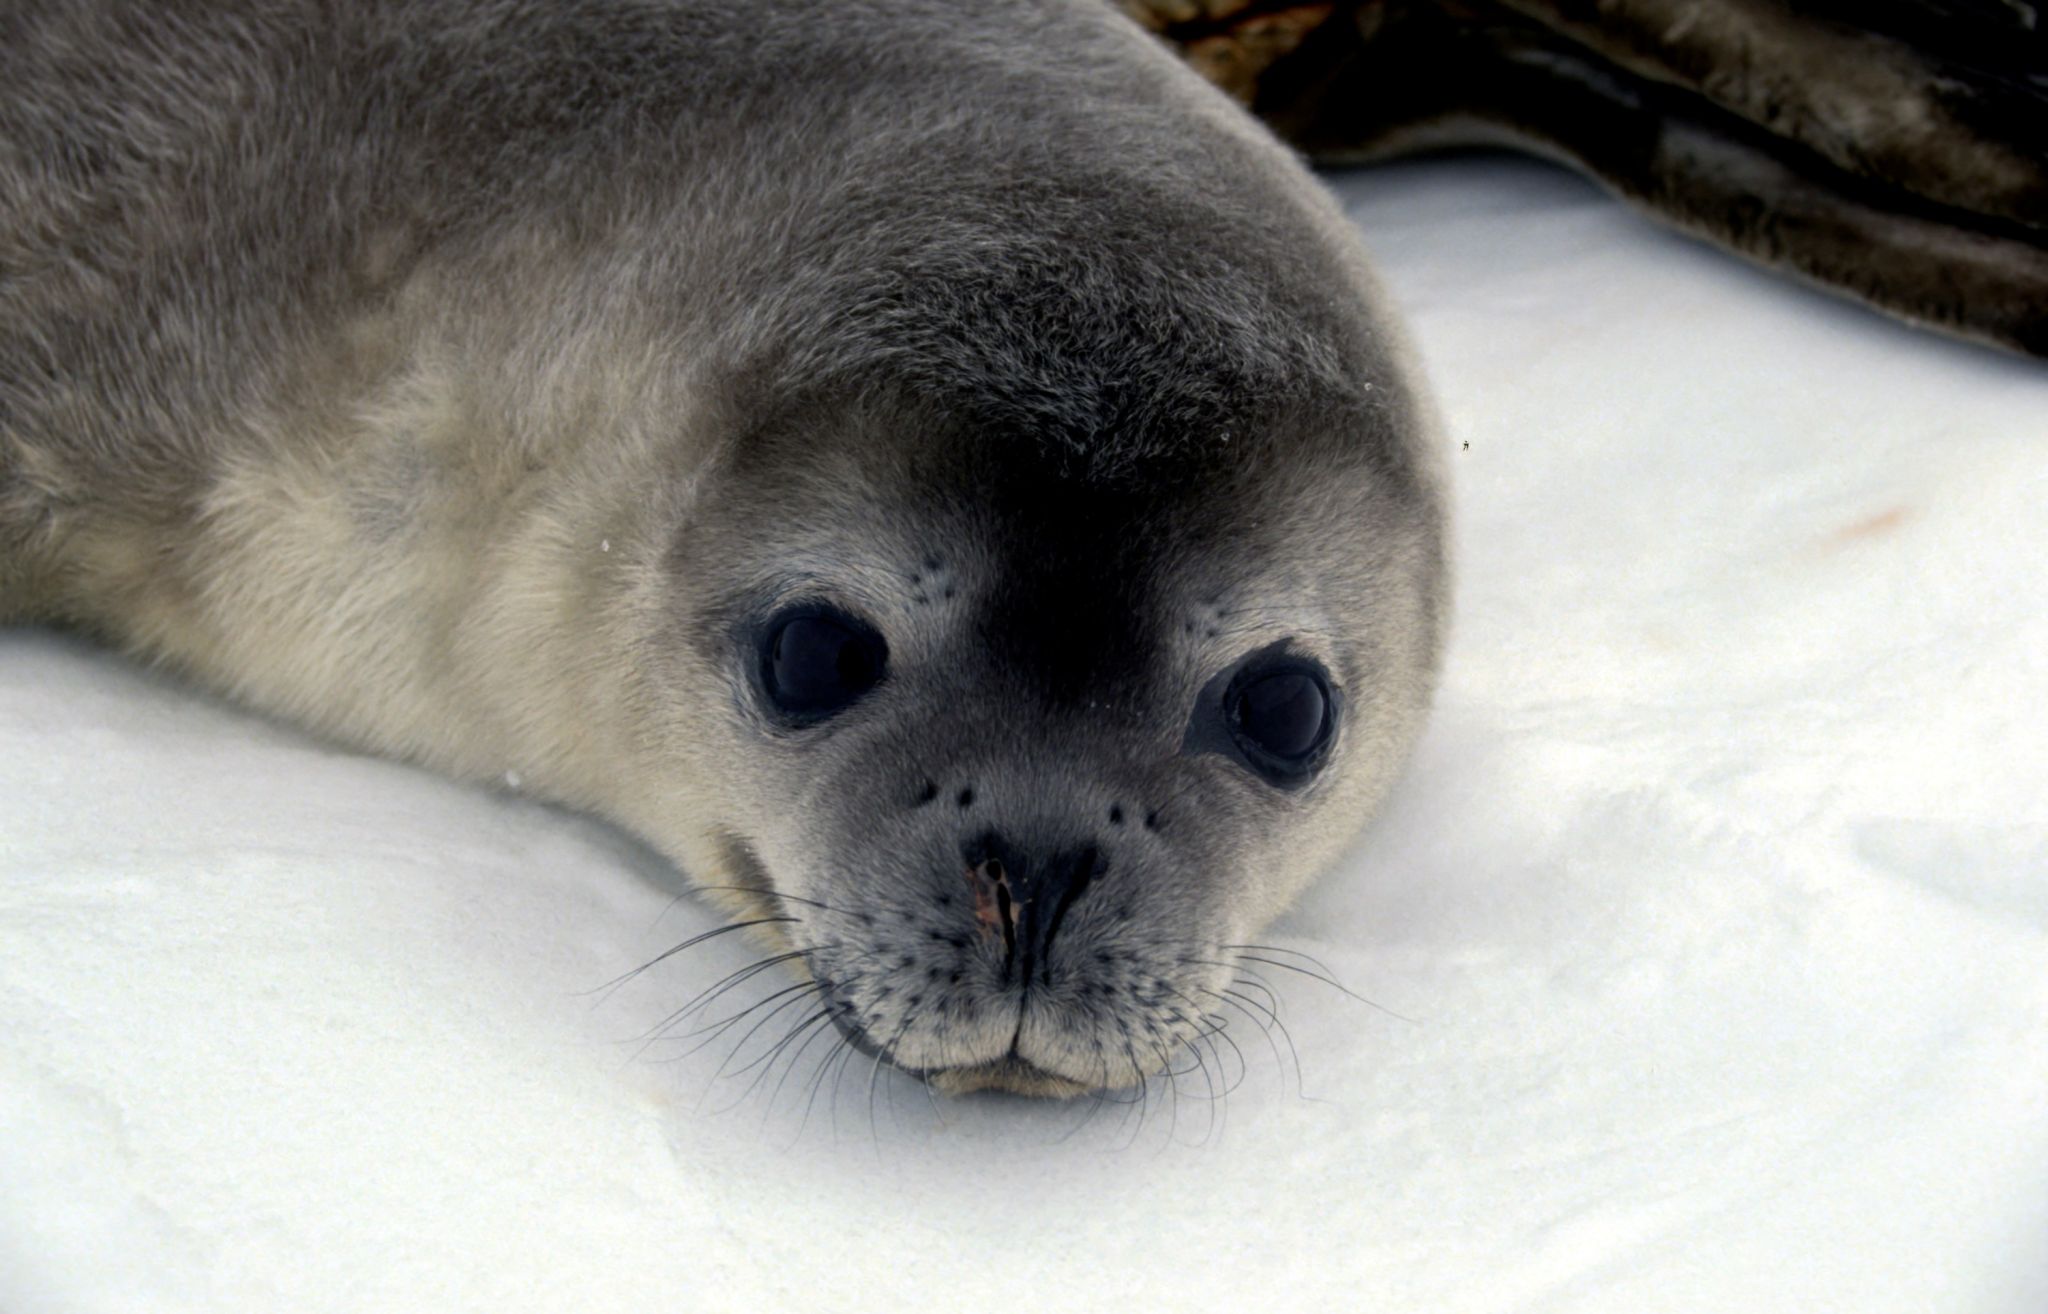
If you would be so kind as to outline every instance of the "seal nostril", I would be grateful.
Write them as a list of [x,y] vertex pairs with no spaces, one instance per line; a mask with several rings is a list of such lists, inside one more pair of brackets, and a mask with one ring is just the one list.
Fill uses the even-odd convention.
[[1049,917],[1041,913],[1040,934],[1036,937],[1040,982],[1050,985],[1051,975],[1050,949],[1070,908],[1084,894],[1103,868],[1099,851],[1090,845],[1057,864],[1045,873],[1046,893],[1055,897]]
[[995,885],[995,896],[1005,944],[1005,958],[1004,973],[1006,978],[1016,957],[1017,941],[1015,910],[1007,881]]
[[975,919],[984,935],[1001,932],[1005,949],[1004,972],[1006,976],[1015,957],[1017,936],[1016,919],[1019,912],[1012,887],[1011,869],[1016,863],[1007,864],[993,851],[1003,849],[1002,840],[989,834],[968,845],[963,852],[970,886],[972,890]]
[[1051,982],[1050,950],[1071,910],[1108,866],[1100,848],[1091,844],[1042,858],[1016,848],[1000,835],[990,831],[964,843],[961,853],[966,876],[973,893],[975,920],[985,941],[1001,933],[1003,950],[1002,978],[1023,984]]

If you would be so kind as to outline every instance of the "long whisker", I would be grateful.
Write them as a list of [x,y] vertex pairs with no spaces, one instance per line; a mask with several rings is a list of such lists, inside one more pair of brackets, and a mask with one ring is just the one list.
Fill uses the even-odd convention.
[[[757,1058],[728,1074],[726,1070],[733,1060],[741,1056],[754,1036],[777,1015],[807,998],[803,993],[784,1001],[755,1022],[743,1035],[711,1078],[712,1085],[728,1077],[738,1077],[771,1059],[779,1047],[771,1047],[765,1056]],[[817,994],[815,985],[810,993]]]
[[[1198,1044],[1205,1045],[1215,1064],[1215,1080],[1208,1083],[1210,1092],[1211,1129],[1206,1131],[1201,1144],[1206,1145],[1214,1138],[1220,1140],[1227,1123],[1227,1097],[1238,1088],[1246,1074],[1243,1056],[1217,1019],[1196,1007],[1196,1017],[1178,1019],[1194,1028],[1194,1034],[1188,1043],[1192,1049]],[[1241,1068],[1236,1080],[1231,1079],[1217,1042],[1219,1038],[1235,1051]]]
[[[814,1027],[799,1046],[792,1052],[780,1078],[771,1092],[763,1112],[763,1125],[778,1103],[783,1088],[801,1064],[803,1055],[820,1035],[836,1035],[836,1030],[830,1023],[834,1006],[827,1000],[821,1012],[826,1025]],[[816,1018],[806,1019],[802,1025],[807,1028],[813,1028]],[[828,1046],[827,1055],[828,1060],[832,1051]]]
[[[1234,1008],[1258,1026],[1267,1041],[1275,1059],[1277,1069],[1284,1075],[1287,1070],[1287,1063],[1281,1054],[1278,1041],[1274,1037],[1273,1028],[1263,1019],[1240,1002],[1248,998],[1228,990],[1221,992],[1200,988],[1202,993],[1217,999],[1226,1007]],[[1298,1090],[1300,1077],[1298,1058],[1294,1066]]]
[[829,1014],[827,1010],[820,1010],[796,1023],[764,1056],[731,1075],[736,1077],[762,1063],[766,1063],[742,1091],[729,1103],[715,1112],[722,1114],[730,1111],[749,1099],[773,1070],[775,1058],[800,1035],[812,1029]]
[[862,1051],[849,1040],[844,1058],[842,1057],[838,1071],[833,1078],[830,1104],[835,1140],[838,1134],[838,1123],[839,1091],[840,1083],[857,1055]]
[[1168,989],[1194,1011],[1197,1020],[1208,1028],[1202,1035],[1209,1039],[1210,1047],[1217,1057],[1219,1077],[1227,1078],[1227,1071],[1222,1062],[1220,1052],[1215,1045],[1215,1038],[1219,1038],[1232,1049],[1238,1059],[1240,1070],[1238,1079],[1228,1083],[1222,1093],[1226,1096],[1239,1087],[1248,1075],[1249,1069],[1242,1051],[1227,1033],[1225,1021],[1221,1016],[1207,1013],[1197,1002],[1175,987],[1168,985]]
[[[1421,1025],[1418,1021],[1354,992],[1332,977],[1300,965],[1241,951],[1238,956],[1243,961],[1253,962],[1297,973],[1337,990],[1348,997],[1390,1017],[1414,1025]],[[1235,946],[1223,946],[1227,948],[1239,948]]]
[[[887,1043],[877,1045],[868,1086],[868,1109],[871,1127],[871,1135],[879,1158],[880,1152],[879,1128],[875,1113],[875,1098],[880,1068],[885,1057],[892,1055],[895,1046],[907,1032],[917,1015],[914,1011],[906,1010],[904,1016]],[[887,1059],[892,1067],[897,1067],[892,1056]]]
[[795,923],[801,919],[792,916],[771,916],[727,924],[688,938],[639,966],[589,991],[578,992],[574,997],[599,996],[599,1003],[629,981],[669,958],[712,939],[734,932],[769,923]]
[[[1227,988],[1225,993],[1258,1007],[1264,1015],[1264,1020],[1254,1015],[1252,1020],[1270,1033],[1270,1028],[1278,1028],[1287,1040],[1297,1078],[1297,1093],[1301,1092],[1299,1056],[1289,1032],[1279,1017],[1280,1001],[1277,991],[1251,968],[1243,966],[1242,961],[1232,963],[1200,958],[1189,958],[1186,962],[1229,968],[1234,972],[1232,984],[1255,990],[1265,997],[1264,1004]],[[1204,988],[1204,992],[1214,996],[1215,992]]]
[[1283,946],[1256,944],[1223,944],[1218,947],[1223,949],[1283,954],[1303,961],[1321,973],[1330,984],[1337,985],[1337,976],[1334,970],[1321,960],[1303,951]]
[[852,1050],[852,1041],[842,1033],[833,1048],[828,1051],[811,1079],[803,1113],[792,1141],[792,1146],[799,1141],[808,1125],[816,1100],[824,1085],[824,1078],[841,1055]]
[[747,893],[780,901],[815,908],[835,915],[850,917],[856,914],[810,898],[799,896],[778,890],[764,891],[745,886],[729,885],[699,885],[692,887],[697,890]]
[[[819,988],[815,982],[801,981],[771,993],[718,1021],[704,1024],[674,1039],[681,1042],[703,1037],[674,1057],[673,1061],[689,1057],[712,1043],[751,1014],[777,1000],[806,991],[817,992]],[[671,1038],[663,1034],[657,1040]]]
[[[1119,1025],[1123,1035],[1125,1055],[1134,1072],[1140,1074],[1136,1121],[1132,1130],[1131,1139],[1122,1146],[1121,1150],[1128,1150],[1142,1133],[1149,1107],[1151,1078],[1144,1076],[1145,1070],[1135,1050],[1135,1037],[1131,1034],[1128,1024],[1120,1021]],[[1170,1112],[1168,1139],[1171,1143],[1173,1123],[1177,1121],[1177,1098]],[[1131,1115],[1127,1109],[1125,1118],[1129,1119]]]
[[1276,1031],[1286,1048],[1295,1078],[1297,1098],[1306,1098],[1305,1085],[1298,1047],[1292,1038],[1291,1031],[1280,1016],[1276,1004],[1263,1003],[1231,987],[1226,987],[1223,993],[1239,1003],[1240,1007],[1257,1008],[1266,1021],[1261,1025],[1270,1038]]
[[792,951],[758,960],[729,974],[705,989],[642,1035],[649,1044],[667,1034],[670,1029],[701,1008],[707,1007],[726,992],[759,974],[779,964],[804,956],[801,951]]
[[1256,973],[1255,969],[1239,965],[1236,969],[1232,984],[1258,991],[1263,997],[1270,1016],[1277,1020],[1280,1009],[1279,995],[1270,983]]
[[[1215,1083],[1209,1072],[1208,1063],[1199,1045],[1182,1038],[1179,1043],[1185,1048],[1194,1061],[1194,1068],[1203,1078],[1208,1093],[1204,1099],[1205,1125],[1203,1137],[1196,1145],[1207,1145],[1215,1134],[1217,1112],[1215,1104],[1216,1092]],[[1178,1078],[1190,1069],[1173,1070],[1169,1063],[1167,1069],[1168,1087],[1175,1109],[1182,1094]],[[1177,1023],[1185,1023],[1185,1017],[1176,1008],[1167,1015]],[[1166,1145],[1173,1144],[1174,1130],[1170,1123]]]

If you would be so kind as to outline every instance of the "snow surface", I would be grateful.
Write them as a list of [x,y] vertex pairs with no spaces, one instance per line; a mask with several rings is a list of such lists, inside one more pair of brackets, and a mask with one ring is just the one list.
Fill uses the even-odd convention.
[[50,633],[0,633],[0,1310],[39,1311],[1094,1309],[1469,1311],[2048,1311],[2048,372],[1917,333],[1768,277],[1634,218],[1570,176],[1519,161],[1410,164],[1336,180],[1414,326],[1445,405],[1459,490],[1460,620],[1434,726],[1383,820],[1273,937],[1317,956],[1372,1005],[1273,970],[1303,1076],[1244,1018],[1231,1028],[1250,1070],[1219,1108],[1204,1083],[1240,1076],[1228,1047],[1135,1110],[982,1097],[947,1103],[863,1064],[809,1087],[820,1044],[778,1091],[729,1033],[694,1057],[632,1039],[753,954],[729,938],[674,957],[608,997],[592,990],[715,920],[650,852],[591,820],[337,751]]

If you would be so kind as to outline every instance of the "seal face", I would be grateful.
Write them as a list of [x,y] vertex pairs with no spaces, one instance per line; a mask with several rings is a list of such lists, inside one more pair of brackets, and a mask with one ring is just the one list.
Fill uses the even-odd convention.
[[1130,1083],[1164,1064],[1220,1007],[1233,953],[1329,859],[1374,803],[1414,732],[1433,657],[1438,614],[1434,506],[1415,476],[1374,456],[1406,420],[1361,398],[1241,418],[1240,437],[1103,469],[878,389],[774,424],[718,474],[675,548],[698,584],[676,616],[667,704],[724,769],[722,861],[757,893],[746,911],[791,916],[786,938],[818,982],[818,1010],[863,1047],[952,1091],[990,1085],[1062,1094]]
[[[55,71],[24,63],[0,223],[35,273],[0,292],[0,613],[66,619],[342,740],[594,809],[646,835],[730,910],[754,915],[815,982],[818,1022],[943,1088],[1068,1093],[1141,1081],[1205,1028],[1241,943],[1280,910],[1370,816],[1421,727],[1446,616],[1441,479],[1431,420],[1343,215],[1265,132],[1104,5],[847,3],[824,29],[802,4],[510,4],[227,7],[155,29],[89,5],[37,10],[19,25]],[[75,202],[111,226],[89,258],[58,239],[45,208]],[[94,97],[97,85],[129,87],[125,117],[20,110]],[[185,104],[232,68],[247,97]],[[156,133],[141,164],[113,138],[126,124]]]

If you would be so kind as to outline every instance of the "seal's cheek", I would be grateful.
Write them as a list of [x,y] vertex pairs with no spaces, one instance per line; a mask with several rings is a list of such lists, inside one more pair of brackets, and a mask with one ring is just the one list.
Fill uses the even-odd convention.
[[752,844],[732,830],[719,829],[714,836],[715,869],[712,873],[691,873],[700,889],[735,920],[753,922],[769,940],[786,940],[785,924],[795,921],[787,913],[767,867]]

